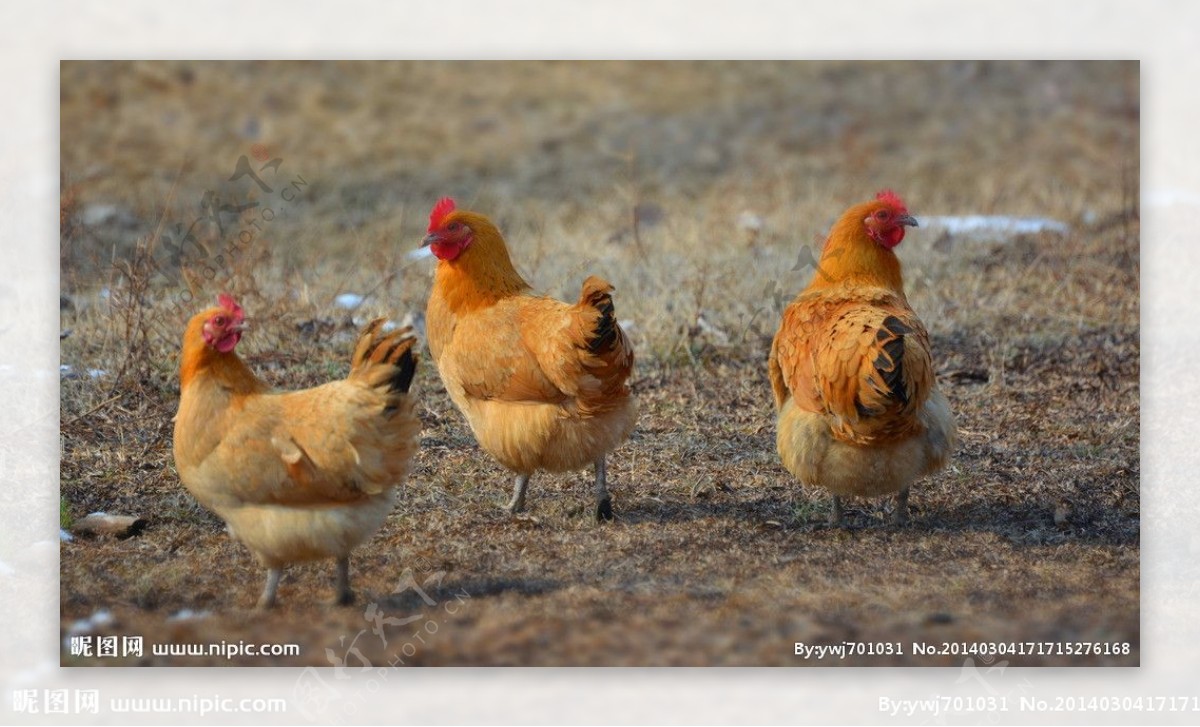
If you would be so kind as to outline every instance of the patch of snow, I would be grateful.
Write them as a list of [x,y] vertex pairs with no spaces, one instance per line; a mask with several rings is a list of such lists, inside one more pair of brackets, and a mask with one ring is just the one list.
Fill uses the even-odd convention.
[[82,222],[87,225],[97,225],[102,224],[112,217],[117,216],[117,209],[114,205],[93,204],[85,208],[81,216]]
[[1065,234],[1070,231],[1069,224],[1048,218],[983,215],[967,215],[965,216],[923,216],[918,219],[922,227],[943,231],[955,235],[995,238],[1007,238],[1017,235],[1050,232]]
[[405,257],[410,260],[419,260],[434,256],[430,246],[423,246],[406,253]]
[[60,528],[59,538],[60,536],[60,542],[70,542],[74,539],[73,535],[64,529]]
[[75,636],[85,634],[93,631],[96,627],[107,625],[113,621],[113,617],[110,611],[106,609],[100,609],[88,618],[75,621],[68,630],[68,636]]
[[411,327],[419,338],[425,339],[425,320],[424,313],[419,311],[414,313],[409,311],[399,323],[399,327]]
[[746,211],[741,213],[737,219],[737,224],[740,229],[757,232],[763,228],[764,222],[762,218],[753,212]]
[[208,611],[194,611],[191,609],[185,608],[166,618],[166,622],[174,622],[207,618],[211,613]]
[[128,210],[113,204],[91,204],[85,208],[80,216],[81,221],[88,226],[98,226],[108,224],[113,224],[125,227],[135,227],[138,221],[136,216]]
[[104,376],[108,373],[106,370],[89,368],[87,371],[89,378],[99,378]]
[[14,574],[16,572],[14,568],[6,563],[0,560],[0,576],[5,576]]
[[361,305],[364,300],[364,296],[352,293],[344,293],[339,295],[335,298],[335,302],[339,307],[347,309],[353,309]]

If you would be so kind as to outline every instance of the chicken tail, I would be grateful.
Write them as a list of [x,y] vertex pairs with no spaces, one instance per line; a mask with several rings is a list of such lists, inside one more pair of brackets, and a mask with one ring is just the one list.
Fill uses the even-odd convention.
[[404,327],[385,334],[380,331],[387,319],[381,317],[370,322],[361,333],[351,360],[351,378],[366,377],[366,383],[373,387],[384,386],[389,393],[406,394],[409,390],[415,373],[417,358],[414,349],[416,341],[411,327]]
[[596,276],[590,276],[583,284],[579,305],[596,309],[599,313],[594,330],[587,340],[590,353],[597,354],[611,350],[621,338],[615,314],[615,308],[611,293],[615,288],[605,280]]
[[[905,353],[905,335],[913,333],[912,329],[895,316],[889,315],[883,321],[876,335],[876,340],[879,345],[879,353],[874,361],[873,365],[884,387],[878,389],[880,394],[904,406],[908,405],[909,401],[903,361]],[[857,401],[856,406],[861,416],[872,416],[881,413],[865,407]]]
[[625,406],[629,395],[628,381],[634,362],[632,347],[618,323],[611,294],[614,289],[607,281],[593,275],[584,282],[576,314],[577,327],[573,336],[575,344],[580,350],[580,361],[593,384],[577,396],[579,411],[587,413],[601,413]]

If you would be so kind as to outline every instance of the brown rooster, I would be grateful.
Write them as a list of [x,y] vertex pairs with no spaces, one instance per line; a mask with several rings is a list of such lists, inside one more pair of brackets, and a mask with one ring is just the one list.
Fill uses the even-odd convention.
[[452,199],[444,198],[433,207],[425,243],[439,260],[426,314],[428,346],[450,397],[465,416],[481,447],[518,476],[508,508],[513,513],[523,510],[528,482],[537,469],[561,473],[594,464],[596,519],[612,519],[611,499],[606,486],[605,456],[632,432],[637,408],[627,384],[634,361],[632,347],[616,320],[610,284],[595,276],[586,279],[578,303],[570,304],[536,295],[516,271],[501,233],[485,215],[458,209]]
[[909,305],[904,292],[900,263],[893,250],[904,238],[906,227],[918,225],[898,196],[890,191],[881,192],[876,199],[849,208],[831,230],[811,284],[786,308],[770,354],[769,373],[778,412],[777,447],[785,467],[805,485],[824,487],[832,493],[831,525],[841,523],[841,496],[877,496],[896,492],[895,523],[906,520],[908,488],[917,479],[944,466],[956,442],[955,424],[947,399],[936,387],[928,332]]
[[417,446],[420,426],[409,390],[416,364],[408,329],[382,334],[383,318],[370,322],[358,339],[347,378],[303,391],[275,392],[255,376],[234,351],[245,327],[243,310],[231,296],[220,295],[217,306],[192,317],[183,338],[180,404],[175,420],[174,455],[180,479],[198,501],[224,519],[232,535],[246,544],[269,571],[258,608],[272,607],[283,568],[287,563],[336,557],[338,604],[353,602],[349,579],[349,552],[379,529],[394,505],[394,489],[404,481]]

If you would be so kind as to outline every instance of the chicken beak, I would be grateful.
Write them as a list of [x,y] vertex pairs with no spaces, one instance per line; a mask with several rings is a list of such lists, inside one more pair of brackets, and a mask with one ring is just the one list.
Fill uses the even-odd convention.
[[249,323],[243,321],[233,324],[227,328],[229,329],[227,330],[239,333],[246,331],[249,327]]
[[421,247],[427,247],[436,242],[440,242],[440,238],[437,233],[431,233],[426,236],[423,239]]
[[918,227],[919,225],[917,220],[910,215],[905,214],[896,218],[897,223],[902,226],[909,226]]

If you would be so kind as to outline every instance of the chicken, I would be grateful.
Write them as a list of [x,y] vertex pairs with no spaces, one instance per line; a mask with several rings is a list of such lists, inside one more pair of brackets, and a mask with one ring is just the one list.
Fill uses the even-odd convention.
[[439,260],[426,313],[427,344],[451,399],[464,414],[480,446],[516,475],[515,490],[506,508],[513,513],[523,510],[528,482],[535,471],[567,472],[595,464],[595,515],[598,520],[612,520],[612,505],[606,482],[605,456],[630,434],[636,419],[636,403],[627,384],[634,362],[632,347],[616,320],[610,283],[592,275],[584,283],[578,303],[569,304],[535,294],[514,268],[501,232],[485,215],[457,209],[453,200],[444,197],[433,207],[425,243]]
[[841,497],[896,494],[894,522],[905,522],[910,484],[944,466],[956,443],[956,430],[948,400],[936,387],[928,332],[909,305],[904,292],[900,263],[893,250],[904,238],[906,226],[918,226],[899,197],[887,189],[873,200],[849,208],[831,230],[810,285],[786,307],[770,353],[769,372],[778,414],[777,447],[785,467],[805,485],[823,487],[832,493],[831,525],[841,523]]
[[420,427],[409,390],[417,364],[408,328],[382,333],[383,318],[371,322],[358,337],[348,378],[301,391],[275,392],[255,376],[234,351],[245,327],[243,310],[231,296],[220,295],[217,306],[192,317],[183,336],[180,402],[174,429],[174,459],[183,484],[200,503],[222,517],[232,535],[247,545],[269,572],[258,606],[261,610],[273,606],[283,567],[291,562],[337,558],[337,604],[354,602],[349,580],[349,552],[379,529],[394,505],[394,489],[404,482],[416,449]]

